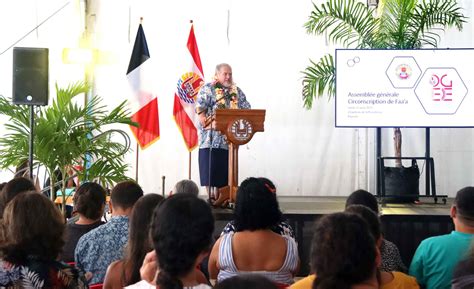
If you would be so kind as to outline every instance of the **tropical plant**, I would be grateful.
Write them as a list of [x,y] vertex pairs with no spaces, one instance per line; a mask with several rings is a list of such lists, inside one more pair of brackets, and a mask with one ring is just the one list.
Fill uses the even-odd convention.
[[[440,38],[440,34],[446,28],[455,27],[460,31],[467,18],[461,13],[461,8],[455,0],[381,0],[380,7],[376,10],[357,0],[330,0],[323,4],[314,6],[305,27],[308,33],[319,35],[326,33],[329,41],[336,44],[341,44],[346,48],[375,49],[413,49],[425,47],[437,47]],[[317,63],[310,60],[311,64],[303,72],[303,96],[304,105],[308,110],[313,106],[313,100],[326,95],[330,98],[335,95],[335,69],[333,56],[327,53]],[[394,128],[395,156],[401,158],[401,132],[399,128]],[[401,160],[397,159],[397,166],[401,166]]]
[[[128,178],[125,175],[128,166],[124,163],[123,156],[129,147],[127,137],[124,143],[112,140],[111,135],[119,130],[105,130],[108,125],[119,124],[137,125],[130,120],[129,112],[125,107],[125,101],[110,111],[106,110],[100,97],[94,96],[83,105],[79,105],[75,98],[89,91],[89,85],[82,83],[74,83],[65,88],[59,88],[56,84],[57,97],[50,106],[36,107],[34,130],[34,146],[33,157],[35,166],[43,164],[50,178],[50,184],[57,183],[57,170],[63,176],[61,181],[63,212],[65,207],[66,199],[65,193],[67,176],[71,174],[71,169],[82,180],[93,180],[106,185],[112,184]],[[18,165],[28,157],[30,128],[29,120],[30,116],[30,110],[28,106],[20,106],[12,104],[10,100],[1,95],[0,100],[0,113],[8,117],[10,121],[5,124],[8,133],[0,139],[0,168],[7,168]],[[54,185],[52,185],[50,195],[53,201],[56,197]],[[86,163],[87,168],[82,170],[76,168]]]

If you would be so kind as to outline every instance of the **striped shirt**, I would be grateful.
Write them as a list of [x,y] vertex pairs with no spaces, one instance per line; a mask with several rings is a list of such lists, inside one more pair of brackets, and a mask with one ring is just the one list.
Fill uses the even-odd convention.
[[293,284],[293,272],[295,272],[297,268],[299,260],[297,246],[294,240],[287,236],[281,236],[286,240],[287,246],[285,261],[280,269],[276,271],[239,271],[235,265],[232,250],[232,242],[233,232],[222,236],[221,242],[219,248],[219,253],[218,262],[220,269],[217,277],[218,283],[225,279],[244,273],[256,273],[264,276],[276,283],[287,284]]

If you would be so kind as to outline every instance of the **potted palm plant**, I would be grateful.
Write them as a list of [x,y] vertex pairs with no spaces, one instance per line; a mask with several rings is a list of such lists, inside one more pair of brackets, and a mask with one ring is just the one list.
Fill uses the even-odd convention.
[[[51,105],[37,108],[34,127],[34,149],[33,154],[34,164],[44,166],[50,178],[50,184],[57,183],[57,171],[63,176],[61,182],[63,214],[66,202],[66,196],[65,191],[68,174],[73,170],[81,180],[93,180],[108,185],[126,179],[127,164],[124,163],[123,155],[129,148],[126,134],[118,130],[106,130],[109,125],[119,124],[137,125],[130,120],[129,112],[125,107],[125,101],[110,111],[106,110],[100,97],[94,96],[83,105],[78,104],[75,98],[88,92],[89,85],[82,83],[74,83],[65,88],[56,87],[57,97],[53,101]],[[30,127],[29,126],[29,107],[12,104],[9,99],[0,96],[0,113],[8,117],[9,121],[5,126],[7,130],[7,134],[0,138],[0,168],[6,168],[19,165],[28,155]],[[126,138],[125,142],[116,140],[110,136],[115,132],[122,133]],[[53,201],[56,197],[53,184],[50,195]],[[76,169],[79,165],[86,164],[87,168],[83,170]]]
[[[325,4],[315,5],[305,26],[308,33],[318,35],[326,33],[328,40],[336,44],[340,44],[345,48],[376,49],[413,49],[425,47],[432,47],[436,48],[440,39],[440,35],[446,28],[455,27],[460,31],[467,18],[462,14],[461,9],[456,0],[381,0],[378,9],[372,8],[357,0],[328,0]],[[327,54],[317,62],[310,61],[310,65],[303,71],[303,96],[304,107],[310,109],[313,105],[313,100],[326,95],[330,98],[335,95],[335,69],[333,55]],[[401,149],[402,137],[400,128],[394,128],[394,145],[396,161],[396,167],[401,167]]]

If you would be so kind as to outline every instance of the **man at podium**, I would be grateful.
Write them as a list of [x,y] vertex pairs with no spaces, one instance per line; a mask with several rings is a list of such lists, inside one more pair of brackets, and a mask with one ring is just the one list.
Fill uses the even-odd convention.
[[235,85],[232,76],[232,69],[230,65],[225,63],[221,63],[216,66],[214,81],[203,85],[198,95],[196,107],[196,111],[199,117],[199,162],[200,178],[201,186],[205,186],[211,203],[213,203],[218,197],[218,189],[228,184],[228,146],[226,138],[219,132],[215,130],[213,119],[216,109],[251,109],[250,103],[246,100],[246,96],[240,88]]

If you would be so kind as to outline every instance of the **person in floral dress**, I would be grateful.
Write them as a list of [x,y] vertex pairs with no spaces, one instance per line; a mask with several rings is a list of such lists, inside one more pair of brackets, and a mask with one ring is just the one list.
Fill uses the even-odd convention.
[[0,243],[0,288],[25,288],[43,289],[56,288],[61,289],[88,288],[86,279],[84,274],[73,266],[57,261],[59,255],[64,244],[63,235],[65,228],[64,220],[60,212],[48,198],[36,192],[29,192],[18,195],[7,205],[3,214],[3,223],[4,239]]

